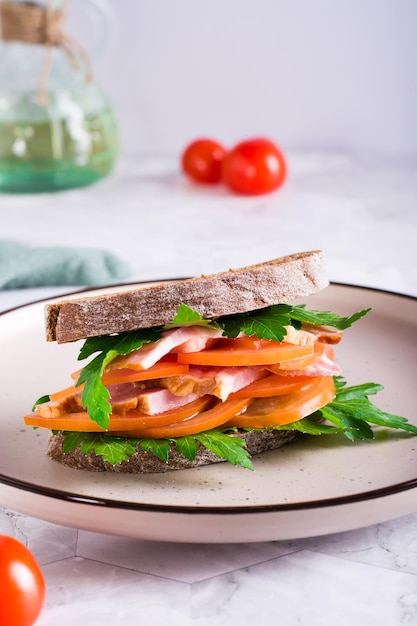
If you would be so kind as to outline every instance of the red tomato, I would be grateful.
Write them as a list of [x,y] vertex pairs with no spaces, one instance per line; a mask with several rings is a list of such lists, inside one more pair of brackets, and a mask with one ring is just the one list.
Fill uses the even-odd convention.
[[38,563],[30,551],[20,542],[10,536],[0,536],[0,624],[6,626],[32,626],[38,617],[44,604],[46,588],[44,578]]
[[202,138],[195,141],[188,145],[182,156],[182,170],[193,180],[202,183],[216,183],[220,181],[221,177],[221,167],[222,161],[226,152],[223,146],[214,140]]
[[222,177],[226,185],[236,193],[251,195],[259,195],[271,192],[279,187],[284,181],[286,177],[286,162],[282,153],[276,145],[267,139],[258,138],[241,142],[228,153],[223,160],[222,169]]

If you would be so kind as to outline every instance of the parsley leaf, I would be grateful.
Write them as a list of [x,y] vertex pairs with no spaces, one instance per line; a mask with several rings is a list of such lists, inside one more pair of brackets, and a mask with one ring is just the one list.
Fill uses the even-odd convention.
[[164,329],[168,329],[180,326],[193,326],[197,325],[205,327],[218,328],[217,324],[211,320],[203,318],[199,313],[190,307],[182,303],[178,308],[177,312],[172,322],[164,326]]
[[195,435],[195,438],[207,449],[219,457],[226,460],[234,465],[239,465],[247,469],[254,469],[253,463],[250,459],[250,455],[246,449],[245,441],[241,437],[229,435],[219,430],[211,430]]
[[341,379],[336,379],[337,392],[336,397],[330,404],[319,411],[325,419],[342,428],[345,435],[351,440],[368,439],[374,439],[374,433],[370,424],[374,424],[393,429],[400,429],[417,435],[417,427],[409,423],[406,418],[382,411],[369,400],[368,395],[376,394],[383,388],[380,384],[370,383],[345,388],[344,383]]
[[100,455],[112,465],[116,465],[121,462],[129,460],[130,456],[135,453],[135,443],[124,438],[119,439],[115,438],[110,442],[106,439],[105,435],[100,434],[96,434],[93,440],[88,442],[84,441],[81,447],[83,454],[88,455],[93,449],[96,454]]
[[307,310],[304,305],[292,307],[291,316],[292,320],[322,326],[329,326],[340,330],[344,330],[350,327],[355,322],[367,314],[372,309],[368,308],[360,311],[348,317],[342,317],[337,314],[327,311],[323,311]]
[[[74,450],[88,437],[95,436],[84,432],[78,432],[66,431],[61,434],[63,435],[62,448],[64,453],[68,453]],[[53,431],[55,435],[60,431]]]
[[98,433],[64,432],[62,446],[65,453],[71,452],[80,446],[81,452],[86,455],[93,451],[99,456],[112,465],[116,465],[124,461],[128,461],[131,455],[135,453],[137,442],[136,440],[122,437],[108,436],[106,434]]
[[270,339],[282,342],[287,332],[285,327],[291,324],[291,313],[294,308],[288,305],[280,304],[282,305],[275,305],[262,309],[219,318],[218,323],[223,329],[223,335],[232,338],[236,338],[241,332],[249,336],[255,335],[261,339]]
[[189,436],[184,436],[175,439],[175,443],[177,451],[180,455],[182,455],[189,460],[192,461],[195,459],[197,453],[198,447],[198,443],[195,437]]
[[144,452],[150,451],[161,460],[166,463],[168,462],[168,457],[171,446],[167,439],[144,439],[139,442],[141,447]]
[[161,337],[161,329],[157,327],[146,329],[142,329],[134,331],[129,331],[113,335],[94,337],[86,339],[79,353],[78,360],[82,360],[97,352],[107,352],[111,350],[116,350],[117,354],[124,355],[134,350],[139,348],[144,344],[149,342],[156,341]]

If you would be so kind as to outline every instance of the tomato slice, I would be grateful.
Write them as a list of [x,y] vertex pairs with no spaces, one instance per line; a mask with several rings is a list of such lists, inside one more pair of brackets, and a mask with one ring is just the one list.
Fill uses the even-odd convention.
[[303,390],[312,380],[312,376],[284,376],[277,374],[271,374],[265,378],[255,381],[238,391],[233,393],[230,397],[252,398],[269,397],[288,394]]
[[64,399],[77,393],[81,392],[84,387],[84,384],[83,384],[79,386],[72,385],[64,389],[60,390],[59,391],[49,395],[51,401],[56,402]]
[[268,340],[258,340],[259,344],[257,348],[239,347],[239,339],[235,339],[233,344],[226,348],[217,348],[202,350],[198,352],[178,354],[178,363],[189,364],[215,366],[238,366],[267,365],[274,364],[278,362],[292,360],[300,357],[311,356],[314,354],[314,345],[295,345],[283,342]]
[[[139,369],[122,367],[118,368],[115,363],[111,362],[110,366],[105,371],[102,378],[103,385],[125,382],[131,382],[149,380],[174,375],[178,375],[187,373],[189,368],[186,364],[180,364],[171,355],[170,359],[162,359],[145,370]],[[81,369],[71,374],[73,380],[77,381],[81,372]]]
[[[213,401],[212,396],[204,396],[179,408],[174,409],[152,416],[136,411],[130,411],[125,415],[111,414],[108,432],[119,431],[124,431],[129,432],[133,430],[148,428],[155,426],[161,426],[178,422],[182,420],[193,416],[207,408]],[[86,432],[107,432],[90,419],[86,411],[74,413],[66,413],[56,417],[43,417],[36,413],[25,416],[24,420],[27,425],[47,428],[52,430]]]
[[333,377],[317,377],[312,379],[310,385],[298,392],[271,398],[262,398],[254,400],[245,411],[231,419],[226,425],[241,428],[265,428],[285,425],[299,420],[313,413],[330,402],[334,399],[335,389]]
[[251,400],[246,398],[244,399],[237,398],[227,400],[219,403],[211,409],[204,411],[195,416],[178,423],[174,423],[168,426],[157,428],[151,428],[140,431],[135,434],[143,438],[166,438],[179,437],[196,434],[216,428],[229,420],[238,413],[242,411],[250,404]]
[[234,338],[221,337],[215,340],[215,345],[211,347],[214,349],[258,349],[262,347],[262,342],[265,342],[265,340],[260,339],[255,335],[251,336],[245,336]]
[[138,382],[148,380],[152,380],[164,377],[175,376],[188,373],[189,369],[188,365],[179,363],[176,361],[159,361],[145,370],[136,370],[128,368],[114,369],[110,369],[103,374],[102,381],[104,385],[126,382]]

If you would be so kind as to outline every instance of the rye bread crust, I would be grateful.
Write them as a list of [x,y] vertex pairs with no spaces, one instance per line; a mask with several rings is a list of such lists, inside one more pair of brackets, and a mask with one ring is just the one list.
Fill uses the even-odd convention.
[[[64,454],[62,447],[62,433],[51,433],[48,441],[47,454],[49,458],[61,464],[72,468],[90,471],[138,474],[151,473],[158,473],[191,468],[222,462],[224,461],[200,445],[194,461],[190,461],[173,450],[170,451],[167,464],[150,452],[145,452],[138,446],[136,453],[132,455],[128,461],[124,461],[114,466],[107,462],[93,452],[84,455],[79,448]],[[239,433],[239,437],[243,438],[246,442],[246,448],[251,455],[257,454],[278,448],[304,436],[296,431],[286,431],[268,430],[264,431]]]
[[167,282],[148,287],[143,287],[117,293],[66,300],[46,305],[45,310],[46,339],[64,343],[101,335],[106,335],[166,324],[172,321],[180,304],[185,304],[196,310],[205,318],[211,318],[258,309],[275,304],[290,302],[298,298],[310,295],[326,287],[328,283],[323,251],[318,250],[294,254],[264,263],[212,275]]

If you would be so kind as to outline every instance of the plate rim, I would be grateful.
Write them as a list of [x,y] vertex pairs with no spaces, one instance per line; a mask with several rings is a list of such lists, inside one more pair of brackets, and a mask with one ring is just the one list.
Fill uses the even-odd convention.
[[[0,473],[0,484],[22,491],[64,502],[87,505],[99,508],[128,510],[140,512],[155,512],[175,514],[200,515],[233,515],[288,512],[293,511],[319,509],[369,501],[412,490],[417,488],[417,476],[412,479],[381,488],[368,490],[353,494],[332,497],[314,501],[242,506],[200,506],[130,502],[111,498],[99,498],[53,488],[45,487]],[[184,279],[180,278],[148,280],[89,287],[67,292],[59,295],[40,298],[26,303],[20,304],[0,312],[0,317],[31,306],[85,293],[89,293],[105,289],[115,289],[161,282],[170,282]],[[330,281],[329,286],[370,291],[378,294],[392,296],[412,301],[417,303],[417,297],[412,295],[373,287],[335,281]]]
[[343,496],[338,496],[331,498],[325,498],[320,500],[266,505],[238,506],[234,507],[224,506],[219,507],[211,506],[198,506],[142,503],[130,502],[116,499],[98,498],[67,492],[52,488],[48,488],[24,481],[13,479],[0,473],[0,484],[37,495],[68,503],[82,504],[99,508],[127,510],[139,512],[155,512],[175,514],[200,515],[234,515],[268,513],[274,513],[327,508],[370,501],[417,489],[417,478],[386,487]]

